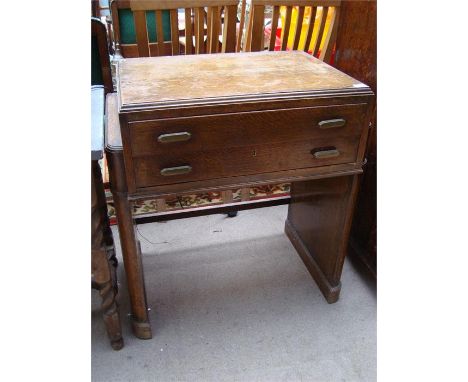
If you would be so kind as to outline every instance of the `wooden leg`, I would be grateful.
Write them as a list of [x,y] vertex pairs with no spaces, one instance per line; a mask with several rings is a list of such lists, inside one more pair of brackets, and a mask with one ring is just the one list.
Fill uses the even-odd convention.
[[115,256],[113,245],[107,245],[105,234],[109,231],[111,236],[110,240],[113,242],[111,233],[109,229],[106,211],[103,211],[102,199],[99,193],[103,191],[101,173],[97,174],[95,170],[98,166],[97,161],[92,161],[91,194],[91,248],[92,246],[91,261],[92,283],[94,288],[98,289],[102,298],[102,304],[103,316],[108,336],[112,346],[115,350],[119,350],[123,347],[123,343],[118,305],[116,300],[117,290],[116,264],[112,264],[112,257]]
[[141,339],[151,339],[152,335],[148,312],[140,247],[135,235],[134,223],[132,215],[132,206],[128,199],[124,160],[121,152],[117,152],[108,151],[107,154],[110,178],[110,184],[115,207],[122,252],[131,306],[132,320],[132,327],[134,335]]
[[352,175],[293,183],[291,187],[291,197],[285,229],[286,233],[328,302],[333,303],[338,300],[341,288],[341,275],[344,262],[351,224],[356,195],[358,175]]
[[120,350],[124,344],[121,332],[121,327],[119,311],[118,306],[115,299],[115,291],[113,286],[111,282],[103,286],[99,291],[102,298],[102,305],[103,315],[104,321],[106,325],[107,333],[111,343],[112,348],[115,350]]
[[123,346],[123,340],[121,330],[121,324],[118,305],[116,300],[117,290],[115,277],[112,277],[112,272],[115,272],[115,268],[109,261],[107,250],[103,247],[100,249],[92,249],[92,258],[94,282],[94,288],[99,290],[102,300],[101,306],[104,320],[108,336],[110,340],[112,348],[115,350],[120,350]]
[[131,305],[132,315],[132,326],[135,336],[141,339],[148,339],[152,338],[151,328],[149,320],[144,280],[143,269],[139,244],[136,239],[131,208],[131,204],[128,199],[126,194],[115,192],[113,195],[117,218],[121,245],[124,262]]

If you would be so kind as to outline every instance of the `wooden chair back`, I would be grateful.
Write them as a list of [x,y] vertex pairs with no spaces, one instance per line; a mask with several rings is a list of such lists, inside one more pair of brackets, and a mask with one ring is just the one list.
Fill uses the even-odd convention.
[[110,62],[109,55],[106,26],[97,18],[91,17],[91,85],[103,85],[106,93],[113,92],[113,86]]
[[[276,36],[280,14],[280,6],[286,7],[286,12],[282,29],[280,50],[286,50],[291,33],[294,33],[292,50],[299,50],[310,51],[313,55],[326,62],[330,62],[331,55],[336,39],[341,1],[342,0],[252,0],[246,34],[245,51],[260,51],[266,49],[271,51],[275,49]],[[265,6],[273,6],[273,11],[271,25],[271,31],[270,40],[266,46],[264,40]],[[305,41],[303,45],[299,46],[303,26],[305,19],[306,7],[310,7],[310,16]],[[298,7],[297,12],[297,19],[295,30],[291,30],[292,13],[295,6]],[[316,21],[317,11],[321,6],[321,15]],[[329,25],[326,27],[327,17],[331,14]],[[315,37],[312,42],[313,35]]]
[[[119,43],[120,51],[123,57],[142,57],[187,54],[218,53],[235,52],[236,46],[236,29],[238,0],[114,0],[111,5],[115,40]],[[133,16],[136,44],[122,44],[121,39],[121,28],[119,14],[123,9],[130,10]],[[179,9],[184,9],[185,26],[180,31],[178,13]],[[222,33],[222,41],[220,44],[219,37]],[[155,23],[150,23],[153,18]]]

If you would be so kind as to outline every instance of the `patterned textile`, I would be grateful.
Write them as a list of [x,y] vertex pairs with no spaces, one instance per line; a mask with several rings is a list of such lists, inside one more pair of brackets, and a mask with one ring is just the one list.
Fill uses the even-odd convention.
[[[223,204],[223,201],[221,192],[206,192],[199,194],[182,195],[165,199],[165,211],[172,211],[198,207]],[[255,200],[266,199],[274,197],[287,196],[290,191],[290,183],[283,183],[281,184],[269,185],[253,187],[249,189],[249,196],[248,200]],[[138,217],[153,214],[158,212],[158,203],[156,199],[146,199],[136,201],[133,206],[133,216]],[[108,212],[111,224],[116,224],[115,210],[110,191],[106,189],[106,194],[108,205]],[[233,203],[242,202],[242,189],[233,190]]]

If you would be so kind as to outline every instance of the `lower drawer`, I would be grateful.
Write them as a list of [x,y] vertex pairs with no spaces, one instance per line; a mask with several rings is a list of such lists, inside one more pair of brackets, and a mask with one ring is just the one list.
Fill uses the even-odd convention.
[[185,153],[179,153],[175,155],[153,156],[145,156],[133,158],[136,186],[140,188],[162,185],[229,177],[255,174],[336,164],[353,163],[356,159],[360,136],[318,140],[308,140],[288,142],[265,145],[256,145],[225,149]]

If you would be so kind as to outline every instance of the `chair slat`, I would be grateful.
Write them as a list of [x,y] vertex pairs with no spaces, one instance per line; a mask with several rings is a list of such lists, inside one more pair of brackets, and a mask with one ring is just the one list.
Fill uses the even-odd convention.
[[158,50],[158,56],[163,56],[165,52],[164,51],[164,43],[163,26],[162,10],[157,10],[155,11],[156,15],[157,32]]
[[312,7],[311,12],[308,29],[305,43],[304,50],[306,52],[308,52],[310,45],[313,33],[316,15],[317,13],[317,7],[313,6],[315,7]]
[[[223,29],[223,14],[225,11],[225,7],[223,6],[218,6],[218,15],[217,19],[218,27],[218,47],[221,39],[219,38],[222,33]],[[218,50],[219,52],[219,47]]]
[[283,34],[282,41],[281,50],[286,50],[288,41],[291,24],[292,8],[292,6],[287,6],[286,11],[285,21],[285,25],[283,27]]
[[218,6],[214,7],[213,8],[213,14],[212,21],[213,19],[212,34],[212,53],[218,53],[219,51],[220,39],[221,30],[222,32],[221,25],[221,17],[222,7]]
[[295,33],[293,46],[293,50],[297,50],[299,45],[302,30],[302,26],[304,17],[305,6],[300,6],[298,10],[297,22],[296,27]]
[[119,12],[117,4],[117,1],[113,0],[115,1],[111,1],[111,10],[112,24],[112,28],[114,36],[116,52],[117,54],[117,50],[119,50],[118,54],[121,54],[120,49],[120,43],[121,39],[120,34],[120,26],[118,14]]
[[[247,0],[242,0],[241,6],[240,21],[238,35],[237,34],[236,52],[240,52],[242,43],[243,32],[245,21],[246,1]],[[236,8],[237,10],[237,5]]]
[[212,13],[210,12],[210,8],[208,8],[208,12],[206,14],[207,34],[206,32],[206,52],[208,53],[210,52],[211,42],[211,31],[212,25],[211,27],[212,21]]
[[324,31],[329,8],[327,7],[323,7],[319,30],[318,29],[318,34],[314,44],[314,48],[312,53],[315,57],[316,56],[320,47],[321,42]]
[[219,12],[219,7],[213,6],[214,7],[209,7],[208,12],[208,16],[210,21],[210,27],[208,31],[208,53],[217,53],[219,44],[219,21],[220,17]]
[[253,9],[252,4],[249,13],[249,17],[247,22],[246,35],[244,50],[244,51],[249,52],[251,51],[252,30],[253,20]]
[[171,9],[170,12],[171,35],[172,43],[172,55],[179,55],[180,51],[179,42],[179,38],[178,17],[178,10],[174,9]]
[[192,24],[192,20],[191,16],[192,12],[191,8],[186,8],[185,11],[185,53],[186,55],[193,54],[193,41]]
[[259,51],[263,50],[264,26],[264,21],[265,5],[254,5],[252,11],[253,20],[251,28],[252,32],[251,45],[250,51]]
[[149,50],[148,37],[146,21],[146,11],[135,11],[134,16],[136,35],[138,51],[139,57],[149,57]]
[[195,25],[196,47],[196,54],[202,54],[205,52],[204,45],[204,18],[205,20],[204,8],[196,8],[195,11]]
[[332,53],[336,40],[339,21],[340,7],[333,7],[333,16],[328,31],[327,35],[325,38],[324,44],[319,58],[320,59],[325,62],[330,63]]
[[225,7],[224,16],[223,40],[222,45],[222,53],[228,53],[236,51],[236,36],[237,14],[237,5],[230,5]]
[[273,11],[271,27],[271,35],[270,37],[269,50],[274,52],[276,40],[276,36],[278,24],[278,20],[280,13],[280,7],[278,6],[274,6]]

